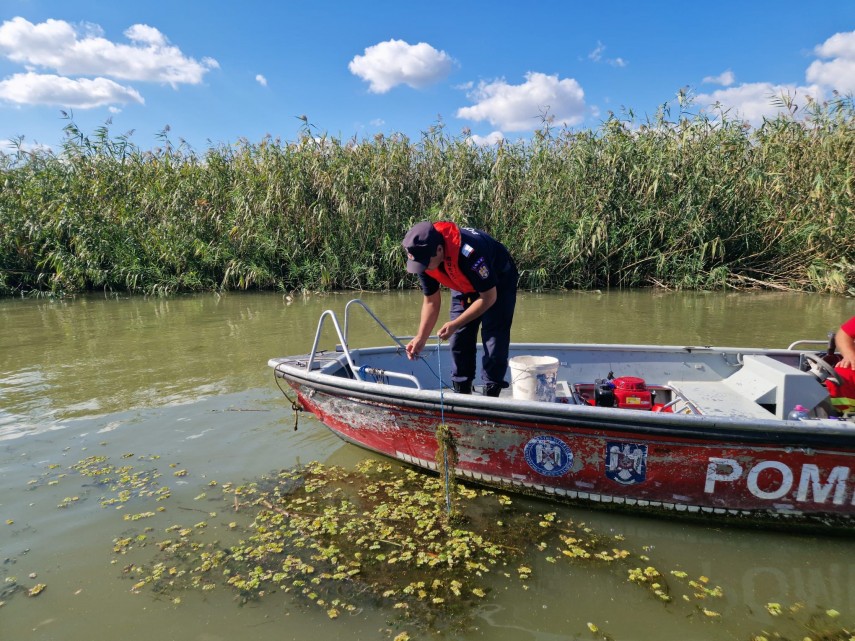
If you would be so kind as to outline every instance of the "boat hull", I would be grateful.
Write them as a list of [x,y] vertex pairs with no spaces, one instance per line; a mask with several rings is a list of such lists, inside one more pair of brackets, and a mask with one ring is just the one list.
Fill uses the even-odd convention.
[[481,484],[563,501],[709,519],[723,518],[748,524],[819,526],[843,532],[851,531],[855,516],[855,440],[777,429],[745,429],[726,420],[691,420],[667,414],[602,408],[548,408],[541,414],[517,411],[515,401],[490,401],[447,394],[437,401],[421,401],[416,393],[408,400],[284,376],[297,394],[300,404],[344,440],[419,468],[436,471],[437,428],[441,422],[448,426],[456,442],[458,476]]

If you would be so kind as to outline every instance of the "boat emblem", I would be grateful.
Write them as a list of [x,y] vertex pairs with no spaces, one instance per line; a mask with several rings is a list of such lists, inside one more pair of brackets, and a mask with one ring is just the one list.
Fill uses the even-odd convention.
[[605,455],[606,461],[606,477],[625,486],[643,482],[646,478],[647,446],[629,442],[607,442]]
[[533,470],[545,476],[558,476],[566,473],[573,463],[574,457],[573,453],[569,446],[559,439],[552,436],[537,436],[528,441],[525,446],[524,453],[526,461]]

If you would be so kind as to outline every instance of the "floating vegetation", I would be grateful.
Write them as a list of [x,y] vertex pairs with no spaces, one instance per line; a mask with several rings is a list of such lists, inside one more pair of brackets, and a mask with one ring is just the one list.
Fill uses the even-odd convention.
[[[586,524],[545,511],[521,507],[513,497],[491,490],[446,484],[442,474],[435,476],[374,460],[361,463],[351,470],[314,463],[242,484],[205,480],[204,489],[188,487],[180,505],[168,515],[158,502],[173,497],[169,489],[159,484],[159,471],[112,464],[107,457],[94,456],[69,467],[105,492],[99,502],[102,507],[123,507],[134,498],[141,508],[124,512],[121,521],[128,528],[113,538],[113,561],[134,594],[148,593],[173,606],[180,606],[188,589],[203,595],[215,590],[230,590],[239,604],[279,595],[314,608],[333,621],[368,608],[386,612],[402,632],[395,638],[408,639],[413,631],[464,630],[473,626],[481,607],[504,588],[538,589],[539,574],[547,564],[597,571],[613,578],[614,586],[634,586],[671,615],[704,626],[727,626],[729,610],[726,590],[706,576],[660,565],[649,556],[652,546],[635,549],[620,535],[605,534]],[[809,614],[803,605],[787,606],[770,601],[761,612],[770,625],[743,639],[750,641],[850,641],[854,638],[837,610],[825,606]],[[585,612],[578,612],[578,629],[567,633],[611,641],[607,621],[585,620]],[[20,586],[15,577],[7,577],[0,604],[15,593],[32,596],[40,595],[47,585]],[[66,475],[56,466],[35,483],[34,490]],[[445,496],[452,487],[454,514],[450,519]],[[165,520],[184,512],[194,514],[185,521]],[[66,508],[84,502],[70,495]],[[192,479],[188,470],[172,467]],[[453,443],[446,452],[453,457]]]
[[[156,469],[148,470],[136,470],[130,465],[116,466],[110,463],[106,456],[91,456],[72,466],[73,470],[86,477],[92,478],[96,486],[104,487],[115,493],[115,496],[101,497],[101,505],[105,507],[113,505],[119,509],[132,498],[155,498],[158,502],[167,498],[171,495],[169,487],[161,486],[157,480],[161,475]],[[78,496],[70,499],[64,499],[63,504],[78,501]],[[133,454],[126,454],[121,458],[130,458]],[[151,461],[157,457],[149,457]]]
[[[48,586],[44,583],[36,583],[33,587],[29,588],[19,583],[17,577],[13,576],[6,576],[4,582],[0,589],[0,608],[6,604],[6,599],[11,597],[14,593],[23,593],[30,597],[36,597],[43,593]],[[36,575],[33,572],[29,577],[33,579]]]
[[[276,591],[295,594],[323,609],[333,619],[369,605],[390,608],[402,617],[434,625],[441,620],[449,624],[472,610],[472,606],[488,596],[492,588],[487,576],[509,567],[523,581],[531,575],[531,568],[517,564],[536,534],[540,536],[555,520],[512,510],[508,502],[498,503],[493,492],[455,486],[455,503],[465,502],[471,507],[451,521],[446,514],[443,480],[416,472],[393,469],[390,464],[371,461],[359,465],[355,471],[313,464],[242,486],[222,485],[224,498],[243,518],[243,528],[234,520],[226,526],[244,536],[228,547],[204,540],[205,521],[189,527],[174,525],[166,529],[170,537],[157,543],[160,554],[154,564],[129,571],[136,581],[132,589],[138,591],[148,585],[159,593],[188,587],[208,591],[223,584],[235,590],[243,602]],[[114,551],[125,555],[136,546],[132,536],[117,540]],[[495,511],[503,512],[503,525],[496,528]]]
[[785,607],[778,603],[769,603],[764,607],[774,617],[786,620],[773,630],[764,630],[749,637],[750,641],[852,641],[855,637],[855,626],[843,626],[837,620],[840,614],[837,610],[818,607],[809,612],[803,603],[798,603]]
[[[527,512],[517,508],[511,496],[454,484],[455,518],[447,518],[444,479],[376,461],[366,461],[352,471],[315,463],[240,486],[222,484],[222,499],[241,519],[227,522],[225,536],[240,536],[231,546],[212,539],[205,521],[191,525],[174,524],[165,529],[166,538],[157,542],[157,558],[152,562],[126,565],[125,573],[134,580],[131,590],[137,593],[147,587],[167,597],[182,589],[212,590],[228,586],[243,603],[277,592],[289,593],[323,610],[331,620],[366,607],[387,608],[414,626],[465,628],[476,609],[502,582],[515,581],[525,590],[536,574],[537,556],[549,563],[595,564],[613,569],[617,579],[639,585],[667,606],[678,593],[703,620],[721,618],[720,613],[704,604],[707,599],[723,599],[724,591],[704,576],[694,578],[679,569],[664,573],[651,565],[649,557],[624,548],[622,536],[604,535],[585,524],[557,518],[556,513]],[[123,556],[150,544],[147,535],[116,538],[114,552]],[[612,638],[593,624],[600,639]]]

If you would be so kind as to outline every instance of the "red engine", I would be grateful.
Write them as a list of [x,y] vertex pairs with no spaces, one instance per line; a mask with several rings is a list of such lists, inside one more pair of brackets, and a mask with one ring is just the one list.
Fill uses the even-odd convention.
[[616,378],[611,381],[614,387],[615,405],[620,408],[629,409],[650,410],[652,406],[652,398],[651,393],[647,388],[645,380],[639,377],[627,376]]

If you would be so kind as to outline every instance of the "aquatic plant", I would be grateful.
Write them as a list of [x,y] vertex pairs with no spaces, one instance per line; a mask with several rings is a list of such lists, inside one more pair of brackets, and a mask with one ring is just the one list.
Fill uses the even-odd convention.
[[765,605],[767,611],[776,621],[777,625],[768,627],[747,637],[751,641],[851,641],[855,636],[855,626],[840,624],[840,612],[834,609],[816,607],[810,610],[802,603],[796,603],[785,607],[778,603],[769,603]]
[[[315,463],[241,486],[223,485],[224,498],[237,512],[229,527],[242,537],[229,547],[198,538],[204,525],[169,527],[170,538],[157,542],[162,558],[148,567],[138,566],[132,573],[135,591],[148,585],[159,592],[191,587],[209,591],[223,582],[246,601],[277,591],[293,593],[324,609],[331,619],[366,606],[389,607],[403,618],[447,624],[462,616],[491,591],[485,576],[519,558],[533,529],[543,530],[529,515],[507,513],[504,527],[493,531],[488,510],[467,511],[465,520],[447,518],[442,481],[411,470],[392,474],[390,464],[367,461],[352,472]],[[493,497],[493,493],[456,486],[457,499],[477,504]],[[132,536],[118,540],[116,551],[127,555],[135,546]]]
[[438,472],[444,488],[447,518],[452,519],[457,515],[452,499],[457,493],[457,483],[455,473],[458,457],[455,438],[448,425],[441,422],[436,428],[437,449],[435,457]]
[[805,118],[788,111],[754,129],[725,113],[694,112],[684,99],[642,122],[631,112],[609,115],[597,130],[555,129],[546,121],[530,140],[477,147],[465,135],[451,136],[440,122],[414,141],[399,135],[347,142],[306,128],[296,142],[242,140],[197,152],[161,132],[161,146],[149,151],[135,147],[129,134],[113,136],[107,124],[86,135],[68,115],[63,148],[55,153],[43,150],[0,154],[0,295],[39,292],[58,294],[97,289],[162,294],[180,291],[247,289],[316,290],[346,289],[373,290],[415,286],[405,272],[399,239],[415,220],[443,218],[484,229],[507,243],[518,264],[523,288],[542,289],[656,286],[671,288],[765,287],[855,294],[855,266],[846,240],[855,236],[852,199],[855,192],[855,107],[850,97],[837,96],[825,103],[811,103]]
[[[466,629],[475,624],[478,606],[491,600],[503,583],[514,582],[524,590],[541,588],[538,573],[549,564],[567,564],[612,577],[615,586],[628,584],[648,593],[670,616],[702,625],[727,625],[726,591],[706,576],[694,576],[678,568],[667,569],[650,557],[653,548],[634,549],[621,534],[607,534],[537,504],[492,491],[455,485],[455,518],[448,518],[443,479],[378,460],[365,461],[351,470],[316,463],[275,473],[239,485],[211,480],[191,499],[201,507],[174,506],[175,497],[160,484],[159,457],[127,454],[116,464],[105,456],[91,456],[67,468],[51,464],[42,475],[27,484],[35,491],[82,475],[88,494],[62,508],[75,510],[90,496],[98,496],[102,509],[120,509],[124,529],[112,541],[113,562],[134,594],[150,594],[180,607],[185,591],[231,590],[240,604],[278,594],[319,609],[333,620],[369,607],[390,613],[390,635],[403,640],[418,632]],[[848,640],[852,637],[844,617],[835,609],[766,604],[769,621],[748,640]],[[47,588],[47,583],[21,584],[16,577],[6,577],[0,605],[15,595],[38,596]],[[569,633],[613,641],[606,622],[585,621],[585,613],[579,611],[580,629]],[[167,467],[182,478],[193,478],[192,471],[173,463]],[[195,514],[190,522],[174,521],[176,514]]]

